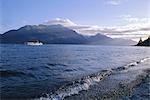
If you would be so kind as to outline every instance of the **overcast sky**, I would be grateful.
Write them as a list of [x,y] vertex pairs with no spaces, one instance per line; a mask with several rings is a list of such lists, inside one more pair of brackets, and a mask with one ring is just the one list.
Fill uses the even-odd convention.
[[149,34],[150,36],[150,0],[0,0],[0,32],[1,34],[11,29],[16,29],[27,24],[30,25],[36,24],[37,25],[42,23],[45,24],[61,24],[65,26],[73,29],[83,34],[88,35],[93,35],[97,33],[100,33],[105,34],[112,37],[119,37],[136,40],[140,37],[146,38]]

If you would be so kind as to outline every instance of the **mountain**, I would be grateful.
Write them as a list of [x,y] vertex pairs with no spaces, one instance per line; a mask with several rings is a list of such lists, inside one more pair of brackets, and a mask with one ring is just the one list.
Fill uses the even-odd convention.
[[102,45],[106,45],[110,43],[108,42],[113,40],[113,39],[104,35],[103,35],[99,33],[95,34],[97,35],[91,36],[88,38],[88,44]]
[[88,44],[101,45],[125,45],[123,46],[128,45],[134,45],[137,43],[131,40],[124,39],[120,38],[111,38],[105,35],[103,35],[99,33],[95,35],[94,36],[90,36],[88,39]]
[[150,46],[150,37],[149,35],[148,39],[147,39],[143,41],[140,39],[140,40],[136,46]]
[[28,41],[38,40],[39,41],[43,42],[45,44],[86,44],[103,45],[135,45],[135,42],[131,41],[132,40],[117,39],[113,39],[104,35],[103,35],[99,33],[93,36],[84,36],[71,29],[68,28],[61,25],[27,25],[23,27],[22,27],[17,30],[11,30],[5,33],[0,35],[1,43],[8,43],[23,44]]
[[86,41],[84,37],[73,30],[67,28],[62,26],[63,25],[37,25],[39,26],[33,25],[29,25],[25,26],[20,28],[21,29],[16,30],[12,30],[5,33],[1,35],[1,42],[4,43],[16,43],[20,44],[24,43],[28,41],[37,40],[41,41],[46,44],[64,44],[68,43],[73,44],[81,44],[85,42]]

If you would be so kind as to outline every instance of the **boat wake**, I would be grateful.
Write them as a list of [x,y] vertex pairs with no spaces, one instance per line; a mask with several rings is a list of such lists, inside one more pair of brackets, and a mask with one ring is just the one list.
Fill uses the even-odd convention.
[[141,59],[140,61],[133,62],[128,64],[121,67],[109,69],[100,71],[99,73],[94,74],[81,78],[80,80],[74,81],[61,87],[56,91],[52,93],[48,94],[47,94],[44,96],[33,100],[61,100],[65,98],[66,97],[71,96],[77,94],[82,91],[88,90],[90,87],[91,86],[98,83],[99,82],[109,76],[113,73],[129,69],[129,68],[137,66],[137,65],[146,61],[150,59],[150,58],[146,57],[148,58]]

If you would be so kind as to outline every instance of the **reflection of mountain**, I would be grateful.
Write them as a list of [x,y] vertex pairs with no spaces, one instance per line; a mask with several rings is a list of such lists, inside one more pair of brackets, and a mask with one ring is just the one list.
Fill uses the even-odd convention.
[[150,46],[150,37],[149,35],[148,39],[147,39],[143,41],[140,39],[139,44],[138,42],[137,46]]
[[117,39],[113,39],[104,35],[100,34],[96,34],[95,36],[84,36],[80,34],[79,34],[73,30],[72,30],[61,25],[37,25],[39,26],[33,25],[28,25],[21,28],[17,30],[11,30],[5,33],[0,35],[2,44],[3,43],[15,43],[22,44],[28,41],[37,40],[41,41],[46,44],[90,44],[107,45],[132,45],[136,42],[130,41],[132,40]]

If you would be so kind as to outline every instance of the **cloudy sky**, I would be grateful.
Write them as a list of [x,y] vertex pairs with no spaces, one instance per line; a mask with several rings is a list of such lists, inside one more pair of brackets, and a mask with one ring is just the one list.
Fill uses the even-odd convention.
[[140,36],[141,37],[146,38],[149,34],[150,36],[150,0],[0,0],[0,32],[1,34],[11,29],[15,29],[28,24],[33,25],[44,24],[50,25],[53,24],[61,24],[65,26],[75,30],[85,35],[93,35],[97,33],[101,33],[114,38],[118,38],[119,37],[129,39],[138,40]]

